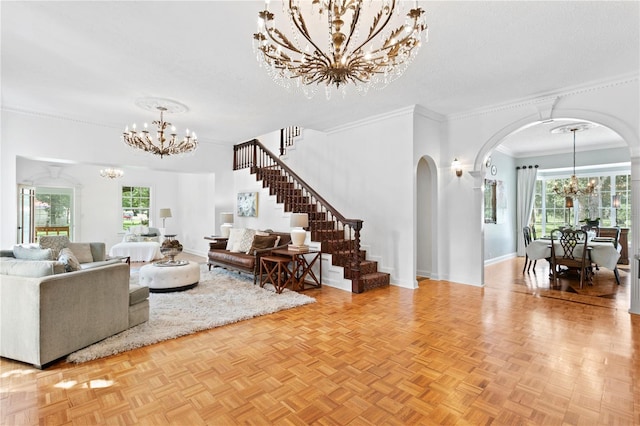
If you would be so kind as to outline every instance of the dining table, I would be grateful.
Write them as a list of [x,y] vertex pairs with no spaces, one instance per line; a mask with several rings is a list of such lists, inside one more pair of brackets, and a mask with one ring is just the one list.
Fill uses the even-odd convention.
[[[591,261],[597,265],[612,270],[616,270],[617,263],[620,256],[621,246],[619,245],[616,247],[612,239],[604,239],[593,238],[587,242],[587,247]],[[542,237],[532,241],[526,248],[526,253],[529,258],[533,260],[544,259],[549,259],[551,256],[551,237]],[[559,242],[555,239],[554,246],[557,253],[562,254],[563,250]],[[581,256],[580,247],[576,251],[576,255]]]

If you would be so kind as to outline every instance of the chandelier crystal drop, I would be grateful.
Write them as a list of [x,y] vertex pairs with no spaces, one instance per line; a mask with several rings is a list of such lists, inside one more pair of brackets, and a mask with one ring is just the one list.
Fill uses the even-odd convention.
[[[177,139],[176,128],[169,123],[164,121],[163,114],[168,109],[159,105],[157,108],[160,112],[160,120],[156,120],[151,123],[157,125],[157,136],[155,142],[148,129],[147,123],[144,123],[143,128],[140,132],[137,131],[136,124],[133,124],[131,131],[127,125],[123,134],[123,140],[129,146],[161,157],[173,155],[177,155],[189,153],[195,150],[198,146],[198,142],[196,134],[186,129],[186,135],[180,140]],[[165,131],[171,125],[169,134],[165,136]]]
[[595,180],[591,180],[586,187],[582,188],[579,185],[578,179],[576,176],[575,168],[576,144],[576,132],[588,129],[589,127],[584,127],[571,127],[565,130],[559,130],[558,133],[561,132],[571,131],[573,134],[573,173],[570,178],[569,183],[562,186],[556,184],[553,189],[554,192],[565,197],[569,197],[573,198],[577,196],[586,195],[597,195],[597,184]]
[[253,35],[253,44],[258,60],[275,82],[288,88],[293,87],[300,89],[309,97],[313,96],[321,84],[325,85],[328,98],[332,86],[346,94],[346,85],[355,85],[357,92],[366,93],[370,86],[381,88],[401,76],[417,54],[422,43],[421,38],[428,31],[423,10],[416,5],[405,14],[400,13],[402,1],[390,0],[282,0],[282,14],[288,17],[289,23],[277,28],[267,0],[264,11],[259,11],[258,32]]
[[114,168],[108,168],[100,170],[100,176],[103,177],[111,179],[121,178],[124,174],[122,170]]

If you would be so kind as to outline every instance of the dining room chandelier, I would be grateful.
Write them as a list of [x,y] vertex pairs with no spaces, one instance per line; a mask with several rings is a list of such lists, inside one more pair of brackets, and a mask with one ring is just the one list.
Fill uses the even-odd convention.
[[274,26],[274,13],[269,10],[269,0],[265,4],[265,9],[259,12],[258,32],[253,35],[255,51],[259,62],[275,82],[289,88],[295,85],[309,97],[313,96],[320,85],[325,84],[327,98],[332,86],[345,92],[347,84],[353,84],[358,92],[366,93],[371,86],[381,88],[402,75],[419,51],[422,37],[428,31],[423,9],[416,5],[405,14],[400,12],[402,1],[390,0],[316,0],[308,1],[292,0],[282,0],[282,13],[290,19],[279,27]]
[[597,182],[593,179],[587,183],[586,187],[580,187],[576,173],[575,159],[576,155],[576,132],[586,130],[592,127],[590,123],[585,123],[583,124],[574,124],[572,125],[559,127],[552,130],[552,133],[562,133],[573,132],[573,173],[570,178],[568,183],[562,186],[557,183],[553,186],[553,191],[557,194],[564,196],[565,198],[569,197],[573,198],[577,196],[586,195],[595,195],[597,192]]
[[[186,134],[182,139],[178,139],[176,129],[171,123],[164,121],[163,114],[168,109],[162,105],[155,108],[160,111],[160,119],[151,122],[158,127],[156,131],[157,135],[155,141],[148,128],[147,122],[143,124],[143,130],[138,132],[134,123],[131,130],[127,125],[123,134],[123,139],[126,144],[133,148],[141,150],[155,155],[159,155],[161,159],[165,156],[185,154],[193,151],[198,147],[198,142],[196,134],[186,129]],[[166,134],[164,133],[170,125],[170,133]]]
[[112,179],[121,178],[124,174],[123,170],[114,168],[106,168],[100,170],[100,176],[105,178]]

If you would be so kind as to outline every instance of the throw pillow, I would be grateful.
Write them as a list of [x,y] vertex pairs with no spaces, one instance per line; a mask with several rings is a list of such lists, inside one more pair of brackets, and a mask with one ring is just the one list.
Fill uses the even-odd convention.
[[254,235],[253,242],[250,248],[246,253],[251,255],[255,254],[255,250],[262,249],[273,248],[276,241],[278,237],[269,235],[265,236],[259,235]]
[[75,256],[71,250],[67,248],[63,248],[59,254],[58,261],[59,261],[65,264],[65,269],[67,272],[76,271],[80,269],[80,264]]
[[244,235],[245,229],[243,228],[231,228],[227,243],[226,250],[231,251],[236,243]]
[[246,253],[251,247],[255,234],[255,230],[251,229],[246,229],[242,236],[234,245],[231,251],[232,252]]
[[39,237],[39,244],[41,248],[50,248],[52,252],[53,259],[57,258],[61,249],[65,247],[69,244],[69,238],[66,236],[48,236],[44,235]]
[[52,250],[48,248],[44,249],[37,247],[32,246],[28,247],[19,245],[13,246],[13,254],[15,259],[30,260],[52,260]]
[[77,259],[79,263],[90,263],[94,261],[91,251],[90,243],[69,243],[67,248],[69,248]]

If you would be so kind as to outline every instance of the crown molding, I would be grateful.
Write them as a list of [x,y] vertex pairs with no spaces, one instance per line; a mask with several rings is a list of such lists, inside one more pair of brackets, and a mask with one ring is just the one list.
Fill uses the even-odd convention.
[[[1,106],[0,111],[5,112],[30,116],[38,118],[44,118],[76,123],[100,127],[117,130],[120,134],[122,131],[122,126],[107,123],[84,120],[61,115],[29,110],[8,106]],[[199,137],[198,142],[224,147],[228,147],[230,144],[223,141],[218,141]]]
[[447,120],[452,121],[490,114],[497,112],[522,108],[532,106],[536,107],[540,111],[547,110],[549,106],[553,107],[560,98],[596,91],[613,87],[635,83],[640,80],[640,74],[636,72],[609,79],[605,79],[568,87],[559,90],[547,92],[508,102],[459,113],[450,114],[446,116]]
[[416,105],[412,105],[407,107],[402,108],[384,113],[372,116],[359,120],[327,129],[324,133],[329,134],[346,131],[347,130],[360,127],[382,121],[388,119],[409,115],[414,113],[416,109]]

